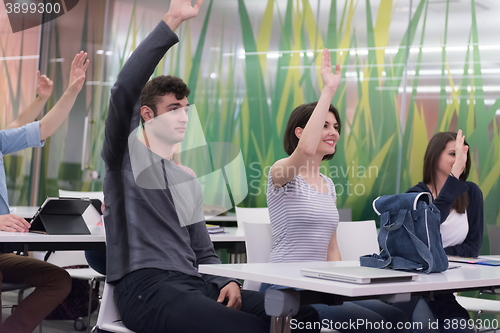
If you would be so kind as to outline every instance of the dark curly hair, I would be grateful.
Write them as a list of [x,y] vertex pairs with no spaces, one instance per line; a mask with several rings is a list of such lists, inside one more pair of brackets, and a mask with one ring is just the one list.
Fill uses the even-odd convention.
[[140,98],[141,106],[148,106],[153,112],[155,117],[157,114],[157,109],[156,107],[161,98],[162,97],[168,94],[175,94],[176,99],[180,100],[184,98],[189,96],[190,91],[184,81],[178,77],[173,76],[169,75],[164,75],[151,79],[145,86],[142,90]]

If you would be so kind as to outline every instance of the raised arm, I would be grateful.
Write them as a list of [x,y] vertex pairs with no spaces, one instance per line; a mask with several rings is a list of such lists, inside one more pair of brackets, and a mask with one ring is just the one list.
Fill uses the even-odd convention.
[[71,66],[70,78],[68,87],[57,103],[40,121],[40,140],[44,140],[55,133],[55,132],[67,117],[75,102],[78,94],[83,86],[87,69],[89,65],[89,60],[86,60],[87,54],[82,51],[76,55]]
[[280,160],[275,163],[272,170],[272,176],[273,184],[277,187],[281,187],[289,181],[297,176],[301,168],[306,165],[308,158],[315,155],[320,141],[325,120],[332,100],[340,84],[341,79],[340,64],[336,64],[336,74],[332,72],[330,56],[329,50],[325,49],[322,54],[321,74],[324,87],[322,90],[319,100],[310,118],[302,132],[297,146],[294,152],[288,157]]
[[169,26],[172,31],[175,31],[180,24],[184,21],[188,20],[197,16],[203,2],[203,0],[198,0],[194,6],[191,5],[192,1],[190,0],[172,0],[168,12],[163,16],[163,21]]
[[36,91],[37,95],[36,99],[25,109],[19,113],[18,117],[11,123],[7,127],[7,129],[20,127],[28,123],[33,122],[40,113],[45,105],[48,99],[52,93],[53,87],[53,82],[45,75],[40,75],[40,71],[37,71],[37,87]]
[[173,31],[184,21],[196,16],[203,1],[199,0],[193,7],[190,0],[172,0],[168,12],[164,15],[163,19],[149,35],[138,45],[121,70],[111,91],[110,104],[106,121],[105,138],[102,152],[102,156],[107,166],[113,168],[121,165],[123,155],[126,149],[130,132],[139,124],[140,114],[140,108],[136,107],[140,98],[141,91],[153,73],[157,65],[169,49],[178,42],[178,38]]

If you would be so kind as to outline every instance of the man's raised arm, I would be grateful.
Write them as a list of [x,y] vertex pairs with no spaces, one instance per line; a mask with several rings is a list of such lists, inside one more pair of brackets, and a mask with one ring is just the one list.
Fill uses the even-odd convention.
[[116,82],[111,91],[110,105],[106,122],[105,138],[102,155],[105,162],[112,168],[120,166],[127,144],[128,136],[135,126],[139,124],[140,110],[136,106],[139,101],[141,91],[153,73],[158,64],[170,47],[178,42],[178,38],[173,31],[184,21],[194,17],[198,14],[203,0],[199,0],[193,7],[190,0],[172,0],[168,12],[164,15],[163,20],[156,27],[139,45],[127,61],[118,76]]

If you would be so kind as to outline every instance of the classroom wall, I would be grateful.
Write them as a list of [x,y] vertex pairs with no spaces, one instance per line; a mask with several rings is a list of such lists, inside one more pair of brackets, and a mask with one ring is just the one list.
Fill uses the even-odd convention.
[[[233,186],[234,193],[249,192],[241,206],[264,206],[268,168],[278,159],[285,157],[282,145],[282,136],[289,115],[295,106],[317,100],[321,87],[319,74],[320,52],[325,47],[332,51],[332,60],[341,63],[344,80],[333,102],[340,112],[343,128],[336,156],[324,164],[323,170],[336,184],[339,208],[352,208],[354,219],[374,218],[371,201],[379,195],[403,192],[421,179],[423,156],[428,141],[435,132],[462,129],[471,147],[472,171],[469,179],[479,184],[485,199],[485,222],[500,225],[500,150],[499,111],[500,71],[497,57],[500,43],[495,33],[499,27],[500,4],[495,1],[398,1],[382,0],[376,1],[206,0],[199,16],[177,30],[181,43],[170,50],[154,74],[170,74],[182,77],[191,89],[190,103],[194,103],[207,142],[230,142],[239,145],[246,169],[246,189]],[[97,68],[93,68],[81,105],[69,121],[67,129],[59,134],[55,149],[53,140],[43,150],[45,155],[43,176],[47,185],[40,188],[40,198],[60,187],[76,190],[100,190],[104,168],[99,157],[103,134],[109,88],[129,54],[161,18],[166,8],[163,0],[142,1],[116,0],[104,2],[80,1],[75,10],[78,16],[61,17],[55,25],[60,28],[62,19],[79,21],[76,31],[51,30],[52,39],[56,39],[54,57],[71,48],[71,53],[86,46]],[[87,130],[86,170],[80,172],[77,155],[82,151],[66,134],[82,137],[84,114],[95,120]],[[9,38],[19,38],[2,32],[0,52],[26,54],[18,48],[10,49]],[[208,197],[216,196],[225,186],[206,184]],[[19,167],[14,164],[8,168],[8,175],[18,184]],[[2,120],[18,111],[5,106],[2,102]],[[14,81],[1,74],[0,87]],[[196,169],[196,161],[187,158],[182,162]],[[101,173],[101,178],[92,180],[90,170]],[[22,101],[29,100],[34,91],[27,90]],[[21,204],[25,198],[13,196],[14,203]],[[9,100],[2,87],[0,94]],[[106,3],[108,7],[107,15],[103,15]],[[55,71],[56,78],[63,74]]]

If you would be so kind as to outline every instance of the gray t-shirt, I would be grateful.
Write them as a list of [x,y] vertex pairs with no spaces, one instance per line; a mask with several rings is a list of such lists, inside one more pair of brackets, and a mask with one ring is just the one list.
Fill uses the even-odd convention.
[[334,185],[331,179],[322,174],[321,175],[328,185],[329,193],[321,193],[312,187],[299,175],[280,188],[274,188],[271,176],[271,169],[268,176],[267,200],[272,228],[273,244],[269,262],[327,261],[328,246],[339,221],[338,211],[336,207],[336,194]]

